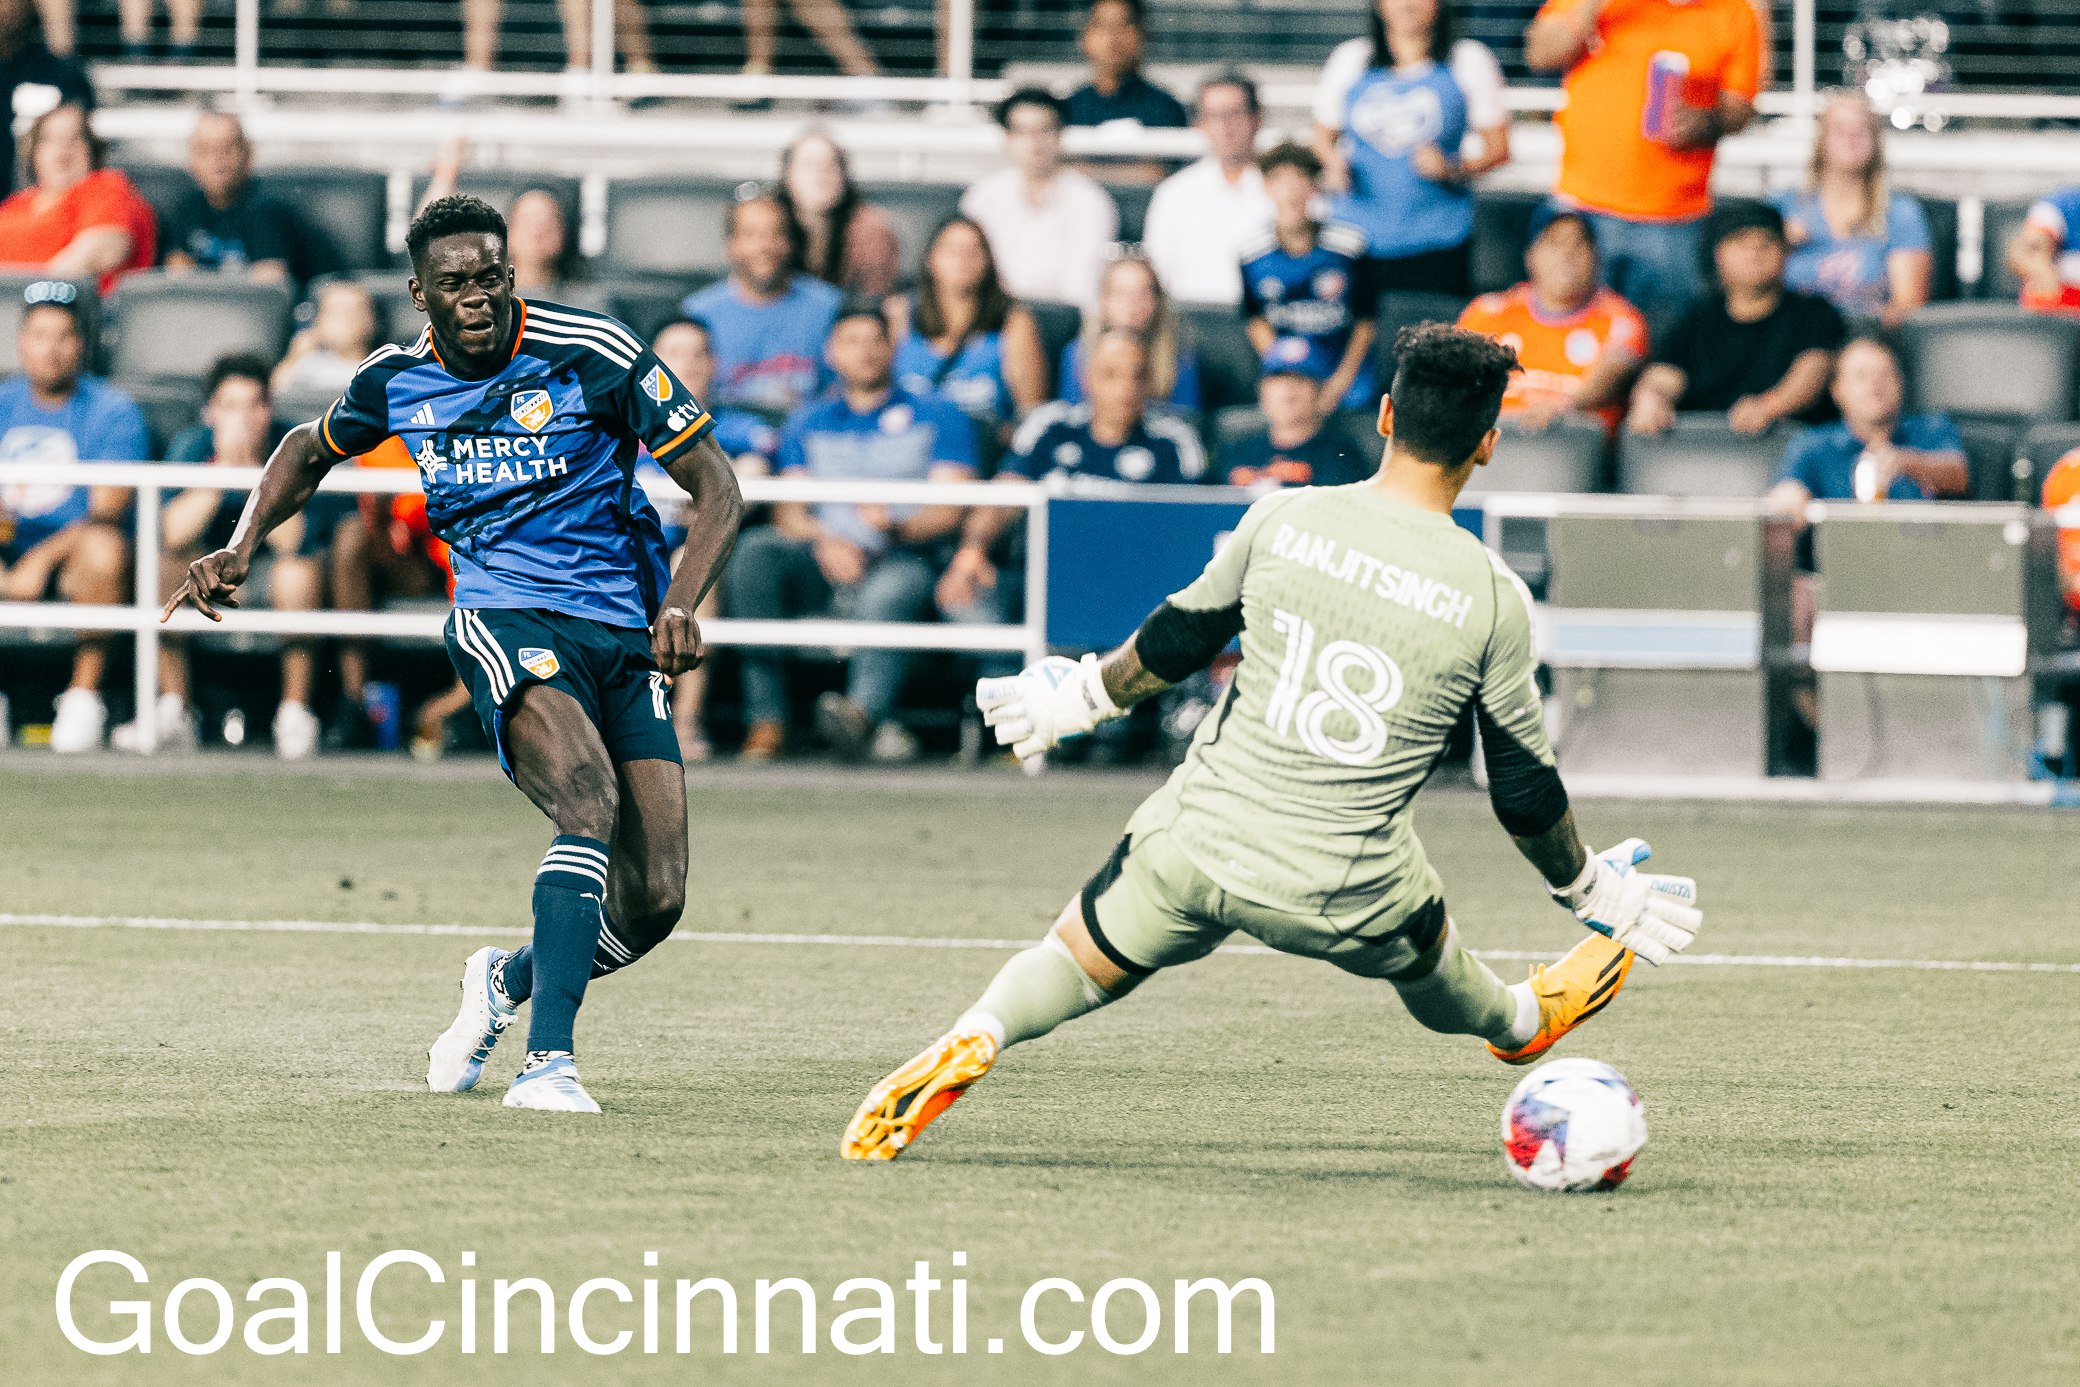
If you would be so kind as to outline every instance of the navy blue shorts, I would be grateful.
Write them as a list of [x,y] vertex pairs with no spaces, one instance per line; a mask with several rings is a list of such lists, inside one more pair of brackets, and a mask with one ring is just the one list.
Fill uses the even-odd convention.
[[453,665],[471,693],[476,712],[509,778],[513,773],[504,738],[504,722],[523,686],[543,683],[574,697],[598,730],[613,763],[650,759],[682,761],[671,717],[669,681],[654,662],[649,633],[546,610],[456,608],[445,626],[446,645]]

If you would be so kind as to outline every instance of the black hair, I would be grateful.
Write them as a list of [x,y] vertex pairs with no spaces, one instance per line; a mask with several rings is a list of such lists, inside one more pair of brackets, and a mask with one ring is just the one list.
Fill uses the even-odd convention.
[[245,379],[255,381],[260,387],[263,398],[271,397],[271,369],[264,357],[251,353],[234,353],[220,357],[212,364],[206,377],[204,399],[212,398],[221,384],[230,379]]
[[1146,33],[1145,15],[1142,0],[1091,0],[1085,10],[1085,25],[1089,23],[1097,8],[1104,3],[1120,3],[1128,10],[1131,22],[1137,30]]
[[[771,194],[785,216],[795,262],[813,277],[838,287],[844,287],[848,235],[852,220],[864,199],[851,174],[847,152],[825,131],[813,128],[789,144],[783,152],[778,180]],[[816,264],[809,261],[810,236],[787,185],[787,176],[798,148],[811,137],[824,140],[833,149],[844,190],[829,214],[830,230],[821,259]]]
[[1700,271],[1708,283],[1717,283],[1716,249],[1724,240],[1750,230],[1762,230],[1769,233],[1782,245],[1789,246],[1782,212],[1771,204],[1757,199],[1740,198],[1720,201],[1705,220],[1698,251]]
[[[1455,39],[1451,11],[1445,0],[1438,0],[1431,34],[1430,59],[1439,65],[1448,64]],[[1379,5],[1375,2],[1369,9],[1369,34],[1371,45],[1371,68],[1392,69],[1395,65]]]
[[936,340],[947,333],[947,320],[937,284],[930,271],[930,258],[943,236],[954,227],[965,227],[973,232],[981,246],[984,264],[984,275],[977,287],[977,311],[972,331],[982,333],[1001,332],[1015,303],[1002,284],[995,257],[986,233],[980,224],[964,214],[957,213],[942,220],[927,239],[917,281],[913,322],[916,331],[928,340]]
[[1393,441],[1395,447],[1424,461],[1454,468],[1468,459],[1497,420],[1510,373],[1520,369],[1515,351],[1490,337],[1435,321],[1401,329],[1394,342],[1397,367],[1389,394],[1394,406]]
[[1013,111],[1022,106],[1039,106],[1048,109],[1055,115],[1058,127],[1066,127],[1068,123],[1068,111],[1065,101],[1043,88],[1030,86],[1017,89],[1001,100],[993,110],[993,120],[1007,131],[1010,127],[1010,118]]
[[1321,160],[1312,150],[1301,144],[1289,140],[1268,151],[1259,158],[1258,165],[1261,173],[1267,176],[1280,167],[1290,167],[1300,171],[1311,179],[1319,179],[1323,171]]
[[864,317],[871,318],[879,324],[885,336],[893,336],[886,314],[884,300],[878,297],[863,295],[848,295],[841,303],[832,322],[832,332],[841,324],[852,319]]
[[1234,87],[1243,93],[1248,113],[1254,115],[1261,114],[1262,109],[1259,90],[1253,79],[1239,69],[1229,67],[1202,81],[1198,89],[1198,105],[1203,106],[1205,95],[1209,90],[1220,87]]
[[486,234],[496,237],[503,250],[507,237],[507,225],[503,216],[489,204],[473,196],[457,194],[433,200],[411,221],[406,240],[408,252],[415,264],[434,241],[451,235],[470,234]]

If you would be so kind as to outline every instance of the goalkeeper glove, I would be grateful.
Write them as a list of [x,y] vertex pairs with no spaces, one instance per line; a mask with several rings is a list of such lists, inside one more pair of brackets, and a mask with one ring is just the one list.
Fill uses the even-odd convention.
[[1008,745],[1023,763],[1067,739],[1088,733],[1096,724],[1123,714],[1105,690],[1096,655],[1086,654],[1079,663],[1062,657],[1049,657],[1011,677],[982,679],[977,682],[976,701],[999,745]]
[[1601,854],[1592,853],[1578,879],[1562,889],[1547,883],[1547,891],[1589,928],[1628,948],[1651,964],[1658,965],[1690,944],[1703,919],[1696,906],[1697,888],[1694,879],[1634,871],[1634,866],[1651,856],[1651,847],[1639,838],[1630,838]]

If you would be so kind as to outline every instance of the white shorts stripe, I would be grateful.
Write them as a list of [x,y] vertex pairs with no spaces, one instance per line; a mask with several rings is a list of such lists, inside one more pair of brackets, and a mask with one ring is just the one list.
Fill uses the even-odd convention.
[[[495,661],[501,672],[502,682],[507,694],[518,684],[512,667],[499,643],[473,609],[458,609],[462,618],[469,623],[479,642],[481,649]],[[506,696],[502,693],[501,700]]]
[[487,656],[477,643],[475,632],[468,620],[468,612],[458,608],[453,615],[456,642],[479,663],[485,673],[494,702],[502,705],[510,689],[502,674],[498,663]]

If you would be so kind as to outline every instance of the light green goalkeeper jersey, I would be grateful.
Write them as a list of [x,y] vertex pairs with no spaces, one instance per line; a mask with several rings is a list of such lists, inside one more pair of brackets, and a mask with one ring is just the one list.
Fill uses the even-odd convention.
[[1438,888],[1410,825],[1409,802],[1432,772],[1471,699],[1544,764],[1552,765],[1535,682],[1528,593],[1500,559],[1448,516],[1392,502],[1368,484],[1277,492],[1255,503],[1202,576],[1169,600],[1180,609],[1210,611],[1242,606],[1241,660],[1233,685],[1199,727],[1184,763],[1134,817],[1130,832],[1165,828],[1205,875],[1238,897],[1290,911],[1343,917],[1392,895],[1425,894]]

